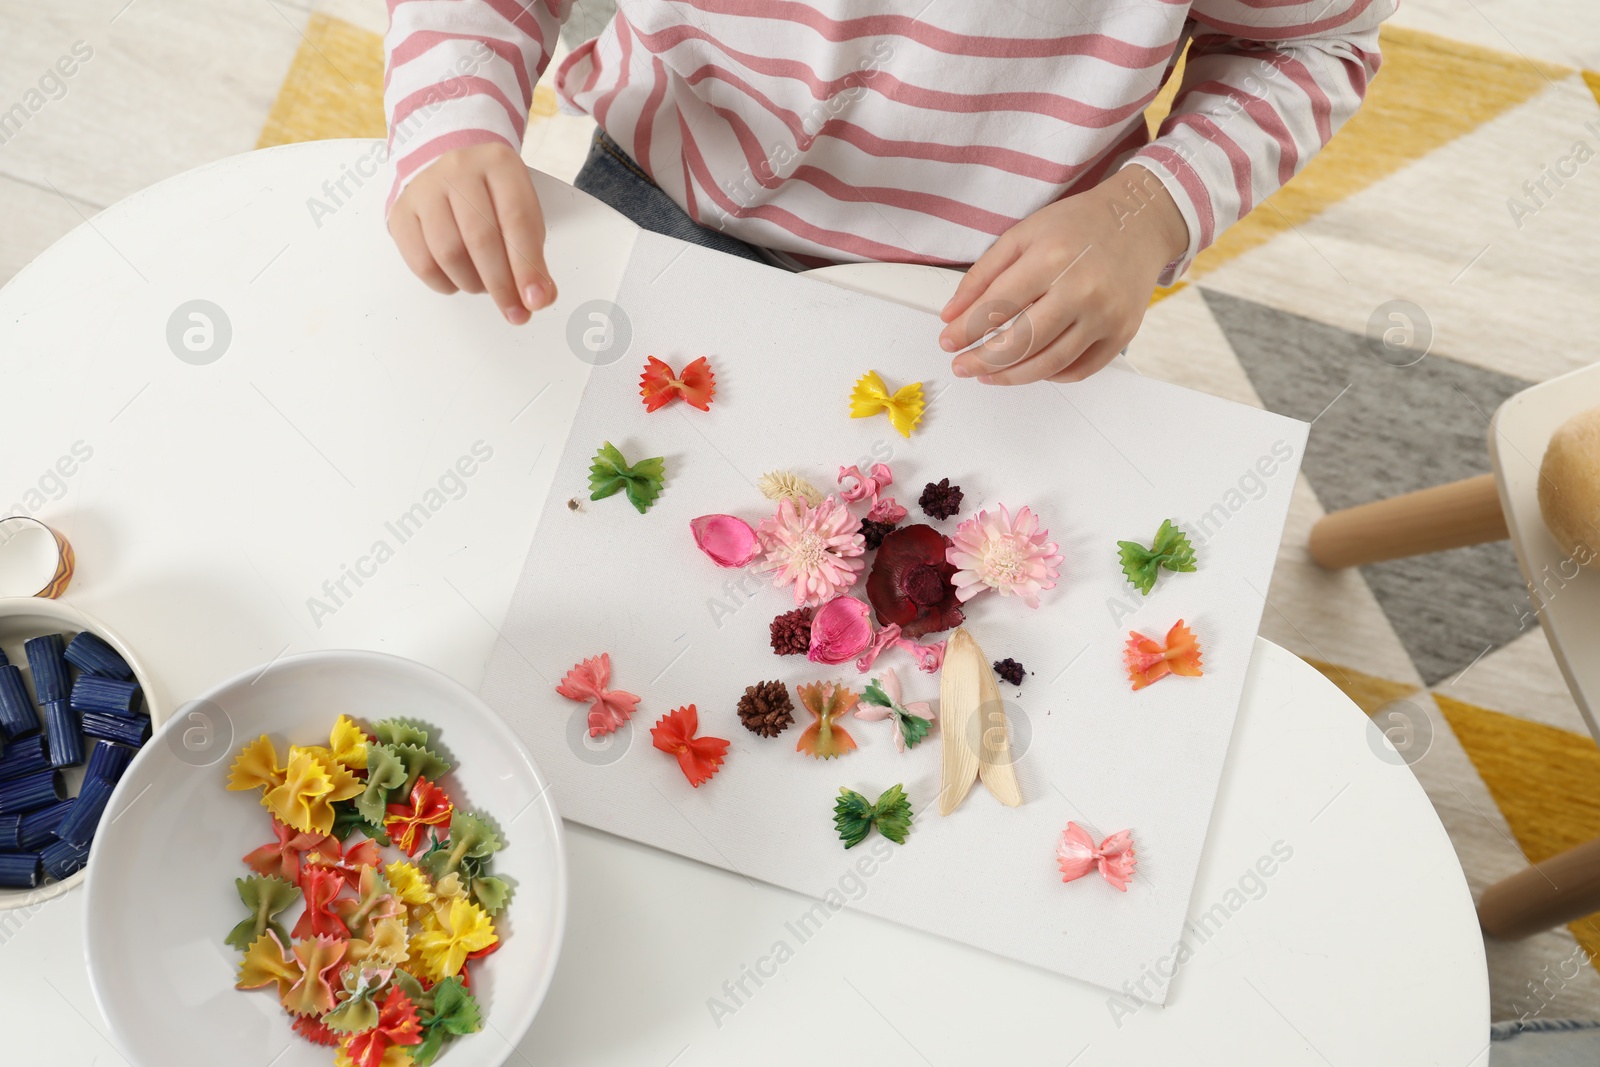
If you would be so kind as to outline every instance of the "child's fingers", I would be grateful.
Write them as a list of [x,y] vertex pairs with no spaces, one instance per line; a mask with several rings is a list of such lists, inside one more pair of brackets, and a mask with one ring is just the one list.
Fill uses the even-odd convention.
[[983,339],[986,335],[1000,328],[1046,292],[1048,279],[1027,260],[1015,263],[990,284],[960,316],[946,326],[940,337],[941,347],[950,352],[956,352]]
[[511,166],[490,168],[486,176],[489,193],[506,244],[510,267],[521,303],[530,311],[545,307],[554,302],[558,293],[544,258],[545,227],[541,206],[527,170],[518,158]]
[[[966,312],[1003,272],[1014,263],[1021,253],[1021,245],[1005,234],[968,269],[952,296],[940,313],[940,318],[947,323],[951,323]],[[964,346],[956,344],[945,348],[952,351]],[[954,340],[947,329],[942,336]]]
[[463,292],[478,293],[483,291],[483,286],[461,235],[450,201],[444,196],[426,199],[418,206],[418,216],[431,256],[454,286]]
[[[1078,316],[1078,309],[1065,291],[1059,287],[1042,293],[1025,311],[1010,315],[1017,303],[1003,300],[996,302],[998,309],[990,317],[997,321],[973,324],[974,341],[983,336],[981,330],[984,326],[993,329],[1012,319],[1009,326],[990,335],[979,345],[958,355],[952,362],[952,371],[958,377],[976,377],[1019,364],[1034,357],[1051,341],[1065,331]],[[1021,268],[1013,268],[990,291],[1002,290]],[[969,315],[968,319],[980,319],[988,302],[985,297],[985,303]],[[1026,288],[1014,290],[1019,292],[1032,290],[1032,283]]]
[[1053,382],[1066,383],[1082,381],[1108,365],[1119,353],[1124,346],[1109,338],[1104,338],[1090,346],[1067,367],[1050,376],[1049,380]]
[[1091,340],[1088,324],[1080,320],[1074,323],[1036,354],[1019,364],[982,375],[978,381],[988,385],[1020,385],[1051,379],[1078,360]]
[[435,261],[430,251],[419,220],[414,211],[397,208],[390,216],[389,228],[403,259],[411,271],[427,285],[438,292],[448,294],[458,290]]
[[527,321],[528,313],[522,302],[508,261],[505,240],[493,213],[494,209],[487,185],[480,179],[451,184],[450,202],[458,227],[484,289],[509,322],[519,325]]

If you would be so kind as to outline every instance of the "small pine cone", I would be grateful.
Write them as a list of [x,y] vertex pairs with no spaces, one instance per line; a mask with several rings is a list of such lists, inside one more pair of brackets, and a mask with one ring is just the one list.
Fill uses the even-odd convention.
[[741,721],[746,728],[763,737],[772,738],[783,732],[793,721],[793,706],[786,686],[780,681],[764,681],[748,687],[738,703],[737,708]]
[[775,655],[794,655],[808,653],[810,646],[810,633],[815,609],[807,608],[798,608],[775,618],[770,625],[771,645]]
[[1007,658],[992,664],[997,676],[1015,686],[1020,686],[1023,682],[1026,674],[1025,667],[1013,658]]
[[863,519],[861,525],[860,530],[865,540],[866,547],[874,551],[880,547],[885,536],[896,528],[897,524]]
[[937,520],[948,519],[960,511],[963,495],[960,487],[951,485],[947,477],[936,483],[928,482],[919,498],[919,504],[925,514]]

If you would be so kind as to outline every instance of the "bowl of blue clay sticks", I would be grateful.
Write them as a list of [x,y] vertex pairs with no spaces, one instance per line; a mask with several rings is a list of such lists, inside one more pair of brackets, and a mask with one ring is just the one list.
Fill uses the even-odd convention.
[[0,910],[28,906],[68,891],[80,882],[103,814],[117,781],[166,715],[147,700],[146,671],[121,640],[96,620],[69,605],[41,598],[0,598]]

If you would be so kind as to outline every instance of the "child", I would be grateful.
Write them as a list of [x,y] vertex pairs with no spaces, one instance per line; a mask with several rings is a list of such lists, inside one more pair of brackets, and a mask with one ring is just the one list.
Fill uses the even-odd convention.
[[[649,229],[795,269],[842,261],[889,261],[971,267],[941,316],[955,375],[996,384],[1078,380],[1101,368],[1135,335],[1156,284],[1171,284],[1217,234],[1292,177],[1355,110],[1379,64],[1378,27],[1395,0],[627,0],[603,33],[571,54],[556,75],[562,100],[593,115],[600,129],[577,184]],[[389,0],[387,105],[394,170],[389,227],[409,267],[436,291],[489,292],[511,323],[554,301],[539,203],[518,153],[533,90],[573,0]],[[1142,114],[1188,45],[1180,93],[1153,141]],[[961,352],[1025,308],[1015,325]]]

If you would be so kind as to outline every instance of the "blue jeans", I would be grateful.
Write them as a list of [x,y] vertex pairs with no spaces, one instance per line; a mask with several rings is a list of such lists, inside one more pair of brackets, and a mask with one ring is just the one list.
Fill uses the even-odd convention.
[[589,154],[574,183],[577,188],[599,199],[645,229],[729,254],[771,265],[753,246],[714,229],[699,225],[665,192],[602,130],[597,129]]

